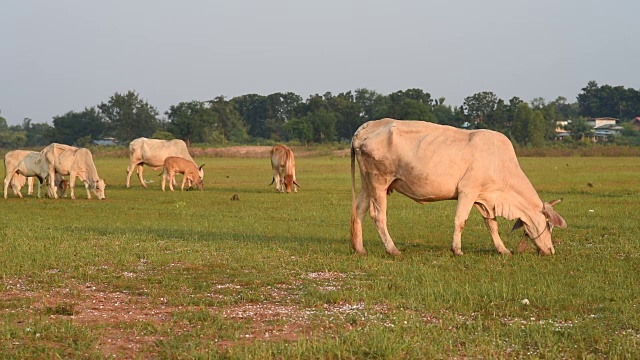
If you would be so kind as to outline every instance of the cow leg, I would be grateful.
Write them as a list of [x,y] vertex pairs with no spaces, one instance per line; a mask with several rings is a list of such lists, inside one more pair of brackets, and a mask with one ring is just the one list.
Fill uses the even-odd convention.
[[275,185],[276,183],[276,189],[278,192],[282,192],[282,183],[279,169],[274,169],[274,176],[273,174]]
[[[34,177],[29,177],[27,178],[28,190],[28,195],[32,195],[34,191]],[[40,197],[39,195],[38,197]]]
[[454,219],[454,227],[453,240],[451,250],[453,254],[458,256],[463,255],[461,248],[461,235],[464,228],[470,212],[473,205],[476,197],[471,197],[467,195],[461,194],[458,199],[455,218]]
[[[84,181],[85,188],[87,193],[87,199],[91,199],[90,191],[90,187],[88,181],[85,179],[80,179]],[[94,185],[95,187],[95,184]]]
[[[42,180],[39,179],[38,189],[37,194],[37,198],[40,198],[41,196],[41,188],[43,185],[45,181],[44,179]],[[31,192],[30,194],[34,193],[33,192],[33,188]]]
[[[5,199],[8,198],[8,189],[11,177],[13,177],[8,174],[6,174],[4,181],[4,197]],[[14,187],[12,184],[12,189],[14,192],[14,193],[16,192]]]
[[143,187],[146,188],[147,186],[144,180],[143,175],[143,166],[142,164],[138,164],[136,168],[137,172],[137,175]]
[[130,180],[133,172],[136,166],[136,164],[130,163],[130,164],[127,169],[126,187],[129,188],[130,188]]
[[187,181],[187,176],[185,175],[184,174],[181,186],[181,191],[184,191],[185,184]]
[[[55,180],[51,180],[56,178],[55,177],[55,173],[56,175],[55,167],[51,166],[49,170],[48,180],[47,181],[48,189],[47,194],[57,200],[58,196],[55,184]],[[70,179],[71,183],[70,184],[72,187],[74,183],[74,180]],[[72,188],[72,196],[73,194],[73,186]]]
[[[72,172],[70,172],[69,177],[70,184],[69,184],[71,192],[70,191],[71,195],[70,194],[71,199],[75,199],[75,193],[74,191],[76,178],[76,174]],[[54,193],[57,199],[57,191],[54,191]]]
[[362,224],[364,217],[366,213],[369,209],[370,203],[370,199],[364,190],[361,190],[356,201],[356,204],[352,204],[351,229],[351,246],[353,250],[357,253],[361,255],[366,255],[366,251],[363,246],[362,229]]
[[171,191],[174,191],[174,187],[173,184],[175,180],[175,173],[171,172],[168,176],[169,187]]
[[504,245],[499,235],[498,228],[498,221],[494,218],[484,218],[485,223],[491,234],[492,239],[495,247],[497,251],[501,254],[506,255],[511,255],[511,253]]
[[387,197],[386,192],[387,186],[383,187],[376,187],[379,188],[383,188],[383,191],[377,191],[371,200],[370,209],[369,207],[370,214],[374,221],[379,234],[385,246],[387,253],[391,255],[401,255],[400,251],[396,248],[392,239],[391,238],[387,228],[387,216],[386,212],[387,206]]

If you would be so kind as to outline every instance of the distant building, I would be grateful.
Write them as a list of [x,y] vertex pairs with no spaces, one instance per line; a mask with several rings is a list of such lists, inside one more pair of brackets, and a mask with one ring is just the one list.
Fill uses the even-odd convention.
[[106,137],[106,138],[97,139],[92,141],[92,144],[98,146],[117,146],[118,144],[115,138],[110,137]]
[[615,124],[604,124],[594,128],[594,132],[596,140],[607,140],[611,136],[616,136],[621,134],[624,128]]
[[616,125],[618,121],[618,119],[609,117],[601,117],[599,118],[591,118],[587,119],[587,121],[593,128],[597,128],[603,125]]

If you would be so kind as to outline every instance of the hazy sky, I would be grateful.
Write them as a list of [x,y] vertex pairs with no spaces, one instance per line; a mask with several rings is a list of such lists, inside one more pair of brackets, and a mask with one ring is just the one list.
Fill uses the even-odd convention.
[[481,91],[492,91],[505,101],[515,95],[527,101],[540,96],[550,101],[562,95],[573,101],[590,79],[602,84],[640,88],[640,0],[486,0],[434,1],[420,0],[370,1],[330,0],[229,0],[225,1],[153,0],[98,1],[88,0],[5,0],[0,5],[0,111],[10,124],[18,124],[27,116],[35,122],[51,122],[52,117],[106,102],[112,94],[133,89],[163,114],[170,105],[189,100],[208,100],[220,95],[230,97],[252,93],[266,95],[276,92],[294,92],[306,99],[310,94],[338,93],[364,87],[385,94],[410,88],[421,88],[436,98],[443,96],[450,105],[461,105],[465,97]]

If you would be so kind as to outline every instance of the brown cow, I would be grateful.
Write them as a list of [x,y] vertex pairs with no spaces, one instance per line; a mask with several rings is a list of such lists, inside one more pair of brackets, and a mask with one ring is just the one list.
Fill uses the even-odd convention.
[[204,165],[204,164],[199,167],[191,161],[180,157],[167,157],[164,161],[162,177],[162,190],[165,191],[165,184],[168,179],[169,183],[169,187],[171,191],[174,191],[173,185],[175,174],[179,173],[184,175],[182,183],[181,190],[184,191],[185,183],[188,181],[200,190],[203,190],[203,180],[200,174]]
[[[362,241],[362,223],[365,213],[369,210],[388,254],[400,255],[388,232],[386,222],[387,195],[395,190],[419,203],[426,203],[444,200],[458,199],[451,252],[461,256],[461,234],[471,209],[474,205],[484,218],[497,251],[503,254],[511,254],[499,237],[496,216],[501,216],[510,220],[519,219],[513,229],[524,226],[526,234],[535,244],[540,252],[551,255],[555,252],[551,234],[554,225],[564,229],[568,224],[551,208],[557,201],[549,203],[542,201],[519,165],[512,145],[508,138],[497,132],[486,130],[466,130],[420,121],[401,121],[390,119],[366,122],[357,130],[352,139],[351,154],[352,193],[351,246],[359,254],[366,254]],[[355,158],[359,164],[362,186],[357,200],[355,194]]]
[[284,192],[285,188],[287,193],[290,193],[293,187],[294,192],[297,192],[297,187],[300,187],[296,181],[295,166],[295,161],[293,153],[291,149],[284,145],[275,145],[270,152],[270,156],[273,173],[272,181],[270,185],[276,182],[276,190],[279,192]]

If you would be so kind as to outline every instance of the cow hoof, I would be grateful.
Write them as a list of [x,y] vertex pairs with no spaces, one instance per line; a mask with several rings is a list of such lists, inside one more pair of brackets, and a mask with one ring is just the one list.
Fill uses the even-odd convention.
[[354,249],[354,250],[357,255],[366,256],[367,254],[366,250],[364,248],[362,249]]
[[498,250],[498,251],[501,255],[510,256],[512,255],[511,251],[509,251],[509,250],[505,248],[506,249]]
[[390,250],[387,250],[387,254],[394,256],[400,256],[401,254],[401,252],[396,248],[394,248]]
[[453,255],[458,256],[462,256],[463,254],[462,250],[459,248],[452,248],[451,250],[453,254]]

